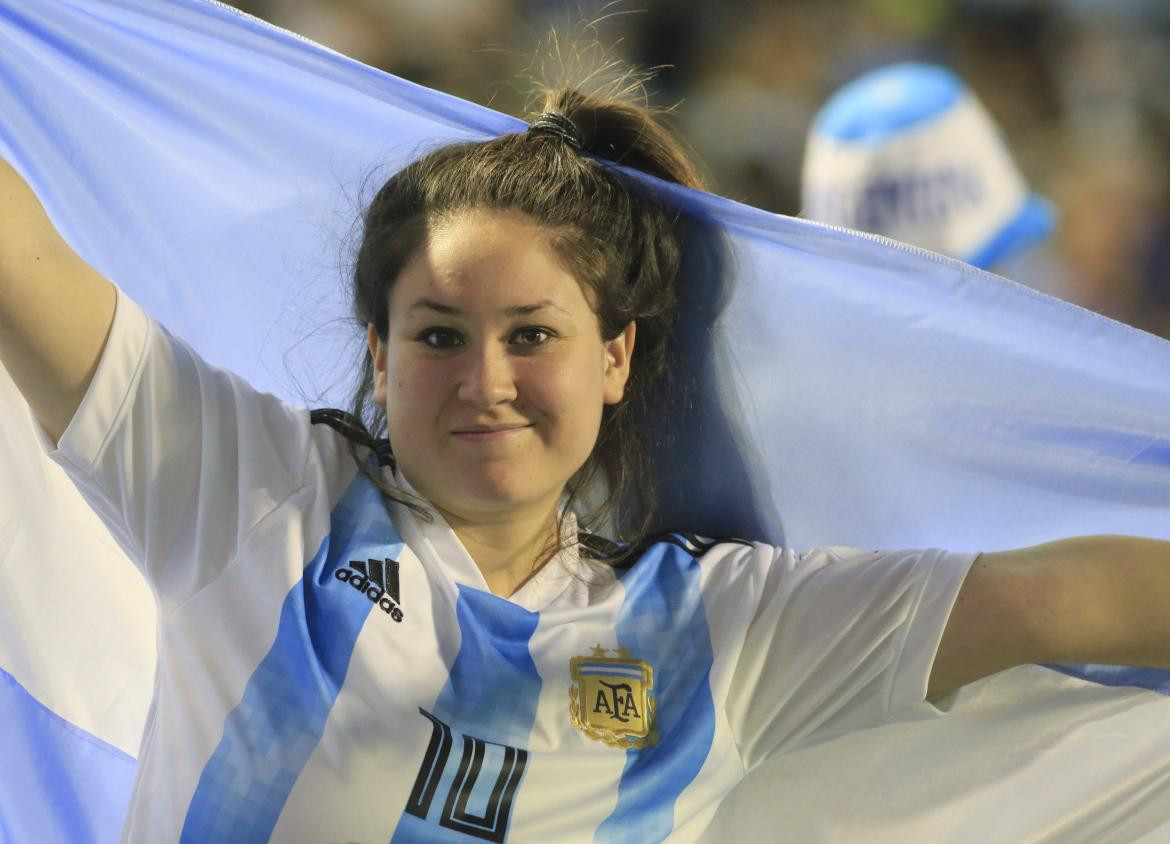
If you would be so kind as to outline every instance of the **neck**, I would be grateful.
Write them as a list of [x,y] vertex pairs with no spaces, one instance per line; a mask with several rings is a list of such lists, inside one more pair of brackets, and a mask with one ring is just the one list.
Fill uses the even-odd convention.
[[440,509],[442,514],[481,571],[492,594],[508,597],[513,594],[545,564],[557,547],[557,529],[556,510],[542,509],[529,513],[518,514],[514,512],[496,514],[470,519]]

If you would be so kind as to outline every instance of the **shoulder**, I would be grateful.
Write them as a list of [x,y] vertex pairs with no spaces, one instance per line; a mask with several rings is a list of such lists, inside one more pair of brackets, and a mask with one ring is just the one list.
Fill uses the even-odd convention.
[[582,556],[611,565],[620,579],[659,577],[670,571],[693,570],[700,573],[704,584],[711,587],[746,588],[753,592],[796,589],[800,583],[810,580],[825,586],[838,583],[863,590],[877,583],[924,575],[950,554],[935,550],[867,550],[844,546],[825,546],[801,551],[737,537],[711,537],[684,531],[661,532],[649,535],[632,544],[623,544],[583,530],[579,535]]
[[756,549],[770,549],[770,546],[744,539],[729,537],[708,537],[689,532],[678,531],[662,532],[648,535],[631,544],[618,542],[587,531],[582,530],[579,534],[579,541],[583,555],[595,560],[611,563],[618,571],[625,571],[646,561],[661,561],[665,559],[684,561],[699,561],[711,556],[719,556],[749,553]]
[[355,459],[369,462],[394,471],[396,465],[388,439],[378,439],[372,436],[359,418],[348,412],[333,408],[320,408],[309,411],[309,419],[312,428],[318,437],[330,440],[341,451],[348,451]]
[[583,535],[581,544],[583,555],[612,565],[618,579],[628,588],[656,583],[658,588],[699,588],[703,593],[720,592],[758,592],[777,558],[786,552],[767,544],[734,537],[709,537],[688,532],[672,531],[649,535],[632,544],[620,544],[592,535]]

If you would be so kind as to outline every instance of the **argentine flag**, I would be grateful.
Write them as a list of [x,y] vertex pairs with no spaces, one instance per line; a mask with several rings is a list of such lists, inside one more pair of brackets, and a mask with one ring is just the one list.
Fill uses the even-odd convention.
[[[903,245],[779,216],[676,187],[656,185],[693,216],[718,225],[727,237],[731,274],[718,286],[682,290],[701,391],[702,426],[671,425],[679,454],[661,479],[674,524],[709,534],[745,534],[799,549],[830,545],[994,551],[1092,532],[1170,538],[1170,344],[960,263]],[[523,130],[522,122],[370,68],[210,0],[0,0],[0,153],[28,179],[60,231],[79,253],[212,363],[229,367],[259,388],[310,406],[345,406],[364,338],[345,318],[344,270],[360,205],[385,176],[433,145]],[[1170,839],[1170,683],[1165,672],[1082,666],[1029,666],[998,674],[891,722],[773,761],[742,784],[718,813],[710,839],[814,841],[1153,841]],[[117,838],[153,689],[154,598],[62,473],[36,448],[29,410],[0,369],[0,748],[0,840],[109,841]]]

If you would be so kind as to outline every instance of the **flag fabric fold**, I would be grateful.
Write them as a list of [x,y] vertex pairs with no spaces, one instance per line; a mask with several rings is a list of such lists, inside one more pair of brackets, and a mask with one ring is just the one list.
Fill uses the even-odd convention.
[[[682,329],[693,342],[699,388],[690,419],[660,421],[676,457],[659,477],[675,525],[713,534],[748,534],[799,549],[829,545],[1000,550],[1072,535],[1114,533],[1170,538],[1170,343],[951,260],[899,244],[764,212],[634,175],[722,233],[726,273],[713,293],[711,277],[688,275]],[[0,154],[21,171],[73,248],[204,357],[289,400],[313,406],[345,406],[364,339],[345,316],[344,278],[361,204],[389,173],[434,145],[523,129],[518,120],[377,71],[211,0],[0,0]],[[715,836],[788,829],[794,840],[1035,840],[1129,840],[1170,830],[1170,736],[1167,674],[1083,666],[1030,666],[990,678],[888,725],[834,740],[764,766],[734,794],[715,819]],[[0,698],[7,747],[17,733],[32,751],[0,775],[0,833],[20,841],[53,818],[69,841],[115,838],[152,687],[154,606],[149,591],[62,474],[35,446],[31,418],[7,375],[0,375]]]

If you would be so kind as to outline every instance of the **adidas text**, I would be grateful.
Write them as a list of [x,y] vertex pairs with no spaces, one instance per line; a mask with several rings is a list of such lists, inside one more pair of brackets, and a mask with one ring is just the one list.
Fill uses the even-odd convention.
[[399,603],[398,562],[388,559],[387,560],[351,561],[348,568],[335,571],[335,577],[363,594],[396,622],[403,622],[404,614]]

